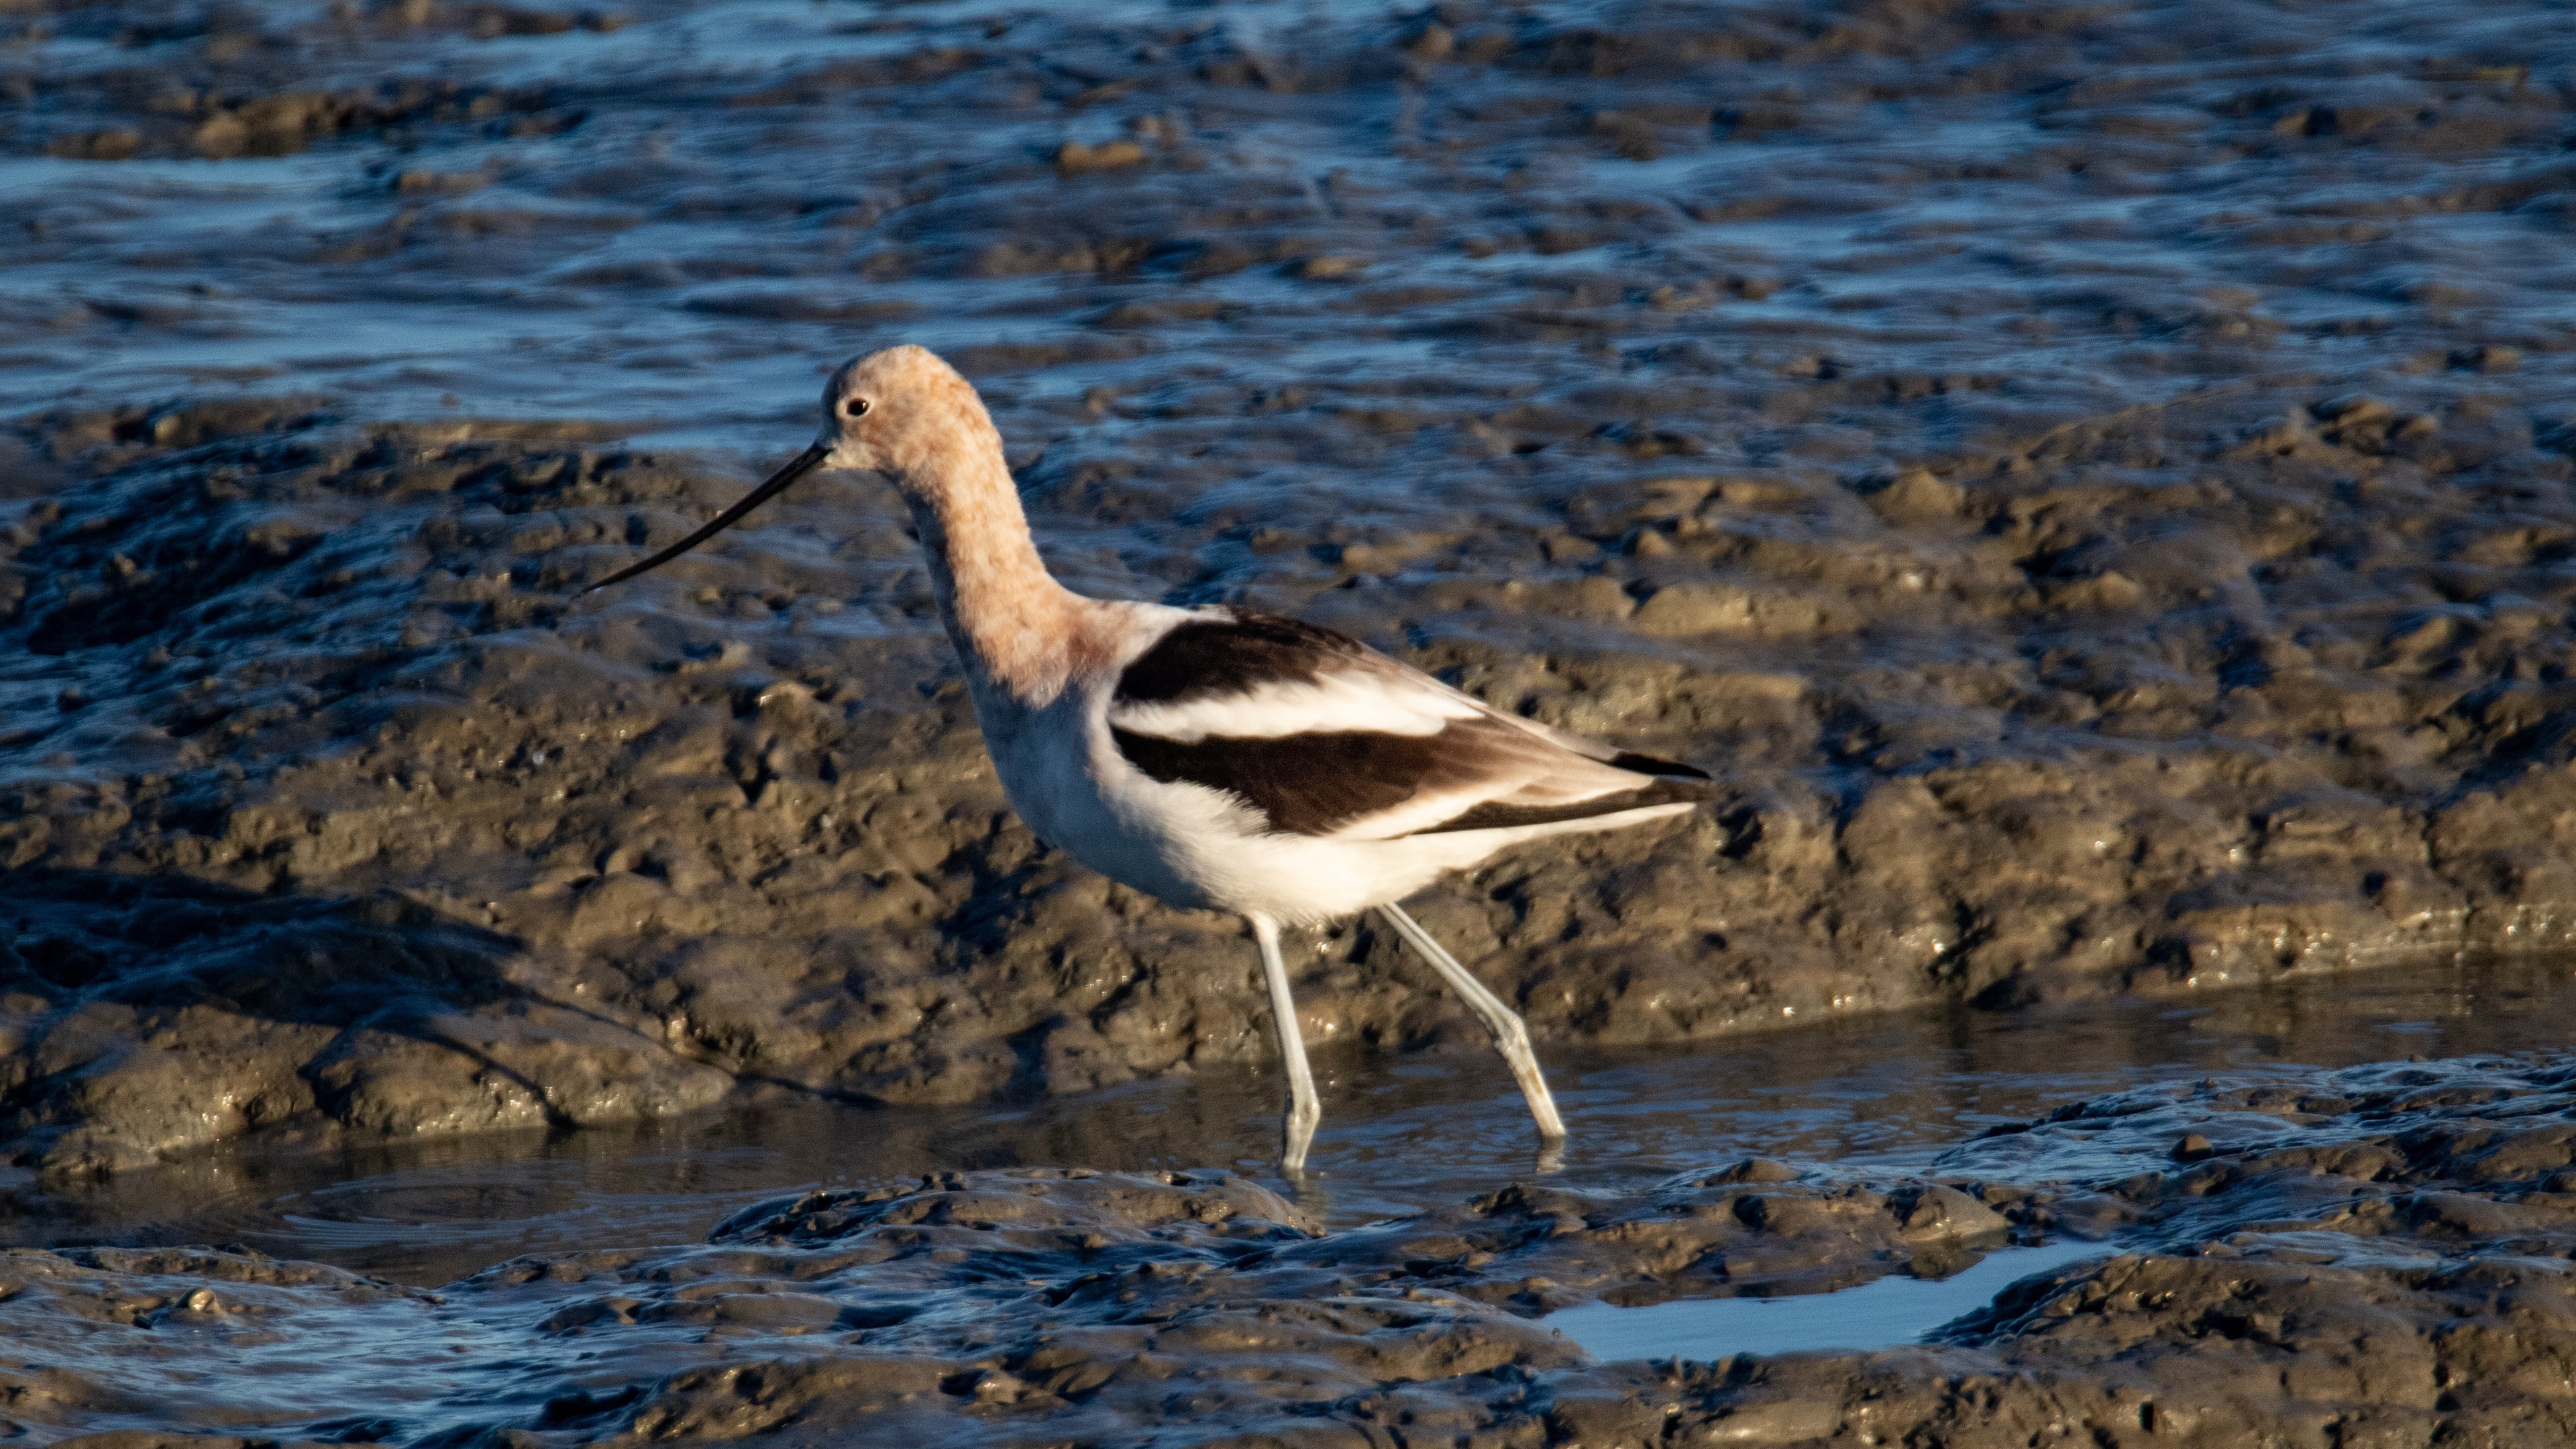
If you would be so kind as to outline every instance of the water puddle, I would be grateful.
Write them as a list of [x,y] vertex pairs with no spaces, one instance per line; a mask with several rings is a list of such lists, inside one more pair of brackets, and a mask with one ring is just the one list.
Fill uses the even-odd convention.
[[1821,1350],[1869,1350],[1920,1341],[1933,1330],[1991,1302],[2004,1288],[2026,1276],[2118,1251],[2101,1243],[2062,1242],[1994,1251],[1966,1270],[1936,1280],[1894,1274],[1845,1291],[1809,1295],[1683,1300],[1636,1308],[1594,1303],[1563,1310],[1543,1319],[1602,1361],[1672,1357],[1710,1362],[1740,1353],[1774,1354]]

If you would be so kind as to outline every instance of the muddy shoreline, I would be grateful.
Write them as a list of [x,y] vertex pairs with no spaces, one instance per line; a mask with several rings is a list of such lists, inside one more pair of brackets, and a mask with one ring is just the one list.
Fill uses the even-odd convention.
[[[1506,708],[1710,769],[1727,800],[1670,828],[1515,853],[1416,907],[1560,1054],[1737,1050],[1926,1010],[2005,1021],[2465,968],[2555,975],[2576,948],[2576,281],[2576,41],[2553,5],[1772,3],[985,6],[666,1],[605,11],[443,3],[265,8],[39,0],[0,16],[0,776],[0,1146],[17,1215],[239,1161],[633,1132],[802,1103],[998,1115],[1170,1083],[1267,1080],[1267,1024],[1240,929],[1114,890],[1038,847],[993,785],[895,503],[869,479],[817,477],[723,544],[602,601],[576,591],[693,527],[802,436],[819,368],[894,340],[937,347],[986,391],[1052,566],[1090,592],[1288,610],[1359,634]],[[776,1203],[687,1249],[588,1241],[425,1290],[280,1257],[140,1242],[10,1249],[11,1420],[48,1441],[95,1430],[450,1443],[900,1433],[922,1444],[1073,1440],[1594,1443],[1707,1431],[1749,1442],[2302,1441],[2566,1440],[2567,1066],[2530,1040],[2419,1063],[2341,1055],[2297,1089],[2218,1068],[2207,1089],[2069,1079],[2034,1123],[1895,1170],[1728,1149],[1615,1180],[1411,1191],[1378,1227],[1321,1220],[1225,1163],[1050,1160]],[[2019,1287],[1926,1347],[1710,1364],[1592,1366],[1536,1320],[1565,1302],[1827,1287],[2071,1233],[2117,1254]],[[1352,926],[1300,944],[1304,1035],[1330,1060],[1442,1063],[1480,1038],[1373,930]],[[456,1363],[398,1385],[399,1409],[133,1388],[191,1353],[290,1356],[448,1335]],[[2077,1134],[2130,1165],[2012,1156]]]
[[259,1133],[106,1177],[0,1170],[0,1247],[109,1246],[221,1243],[433,1289],[509,1257],[611,1243],[695,1241],[730,1213],[788,1190],[901,1188],[937,1172],[1070,1165],[1134,1174],[1219,1167],[1273,1185],[1315,1225],[1334,1232],[1531,1182],[1607,1198],[1632,1195],[1717,1160],[1750,1155],[1892,1177],[1925,1173],[1944,1150],[2002,1123],[2031,1120],[2076,1097],[2199,1082],[2268,1085],[2279,1071],[2339,1070],[2411,1055],[2443,1060],[2549,1052],[2564,1041],[2558,1022],[2576,1003],[2568,962],[2478,962],[2433,975],[2405,968],[2212,995],[2180,1008],[2121,996],[2002,1014],[1937,1007],[1680,1047],[1551,1048],[1550,1079],[1586,1125],[1564,1152],[1541,1154],[1510,1076],[1480,1043],[1404,1051],[1341,1044],[1315,1057],[1329,1111],[1320,1142],[1331,1155],[1297,1184],[1273,1182],[1279,1105],[1275,1070],[1179,1074],[1002,1104],[872,1105],[783,1091],[765,1100],[619,1124],[375,1139],[344,1134],[297,1142]]
[[[2486,1438],[2557,1443],[2575,1429],[2560,1370],[2576,1327],[2564,1260],[2576,1198],[2570,1060],[2546,1054],[2315,1071],[2256,1089],[2177,1084],[2076,1101],[1953,1147],[1926,1177],[1874,1175],[1751,1157],[1618,1196],[1522,1184],[1444,1208],[1327,1232],[1269,1188],[1220,1170],[1139,1174],[1045,1167],[935,1174],[908,1188],[810,1192],[743,1208],[696,1246],[523,1256],[430,1293],[301,1263],[213,1249],[8,1249],[14,1421],[49,1438],[70,1427],[181,1435],[222,1426],[286,1440],[523,1443],[736,1439],[823,1443],[898,1434],[916,1443],[1299,1442],[1642,1443],[1680,1432],[1751,1443],[1942,1440],[2000,1446],[2063,1431],[2110,1443]],[[1569,1304],[1829,1291],[1898,1271],[1937,1277],[2042,1235],[2097,1241],[2101,1254],[2026,1278],[1916,1347],[1599,1365],[1541,1320]],[[349,1378],[346,1355],[396,1341],[416,1355]]]

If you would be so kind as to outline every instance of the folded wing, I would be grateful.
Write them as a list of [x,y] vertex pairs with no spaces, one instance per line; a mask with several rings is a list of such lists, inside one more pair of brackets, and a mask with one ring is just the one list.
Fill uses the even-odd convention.
[[1262,813],[1272,831],[1355,840],[1382,840],[1416,834],[1548,824],[1709,797],[1708,776],[1690,766],[1624,752],[1497,711],[1338,632],[1284,618],[1238,613],[1184,621],[1126,668],[1108,707],[1113,739],[1124,757],[1152,779],[1222,790]]

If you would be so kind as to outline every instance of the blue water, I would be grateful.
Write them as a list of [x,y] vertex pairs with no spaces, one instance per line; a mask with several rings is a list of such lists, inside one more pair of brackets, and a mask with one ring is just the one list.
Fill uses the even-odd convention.
[[2041,1246],[2000,1249],[1961,1272],[1936,1280],[1894,1274],[1841,1292],[1783,1297],[1739,1297],[1684,1300],[1633,1308],[1594,1303],[1560,1311],[1544,1319],[1599,1359],[1679,1358],[1712,1362],[1739,1353],[1773,1354],[1821,1350],[1864,1350],[1920,1341],[1931,1331],[1991,1302],[2000,1291],[2024,1277],[2118,1250],[2101,1243],[2062,1241]]

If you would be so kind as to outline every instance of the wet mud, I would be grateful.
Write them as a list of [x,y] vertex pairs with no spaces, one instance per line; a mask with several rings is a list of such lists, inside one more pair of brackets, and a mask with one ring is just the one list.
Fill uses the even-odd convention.
[[[1745,1044],[1910,1010],[2016,1017],[2493,963],[2553,975],[2576,942],[2576,409],[2570,409],[2576,33],[2554,5],[1767,3],[1140,5],[196,6],[38,1],[0,13],[0,1146],[25,1213],[240,1162],[650,1131],[731,1111],[973,1112],[1204,1078],[1275,1090],[1251,946],[1236,923],[1163,909],[1042,851],[993,784],[898,508],[871,479],[815,477],[715,548],[602,599],[577,590],[692,528],[803,437],[821,368],[894,340],[938,347],[987,391],[1052,565],[1087,591],[1284,609],[1355,632],[1505,707],[1711,770],[1729,798],[1672,827],[1515,852],[1416,906],[1560,1060]],[[126,1241],[12,1249],[8,1418],[31,1432],[514,1443],[777,1434],[821,1442],[1802,1442],[2561,1442],[2567,1419],[2567,1066],[2551,1055],[2395,1059],[2118,1088],[2073,1061],[2040,1119],[1901,1163],[1707,1145],[1639,1180],[1523,1173],[1342,1221],[1238,1173],[1236,1129],[1169,1136],[1163,1162],[1078,1133],[998,1167],[749,1206],[693,1248],[561,1244],[432,1290],[258,1253]],[[1913,1348],[1702,1364],[1595,1365],[1538,1319],[1571,1304],[1828,1290],[2069,1234],[2106,1244]],[[1317,934],[1295,956],[1305,1035],[1330,1073],[1476,1059],[1481,1032],[1366,926]],[[442,1345],[363,1385],[306,1366],[389,1341]]]
[[[265,1438],[516,1444],[730,1440],[952,1444],[1636,1444],[1674,1441],[2023,1444],[2057,1435],[2100,1444],[2564,1442],[2576,1429],[2563,1367],[2576,1341],[2566,1262],[2576,1231],[2576,1065],[2562,1055],[2454,1059],[2285,1074],[2261,1088],[2173,1083],[2072,1102],[1951,1147],[1923,1175],[1884,1175],[1754,1158],[1617,1196],[1521,1184],[1449,1206],[1330,1232],[1270,1188],[1222,1170],[1129,1173],[1041,1167],[934,1174],[909,1187],[810,1192],[742,1208],[694,1246],[527,1255],[428,1293],[306,1263],[210,1249],[9,1249],[12,1420],[48,1438],[71,1426],[148,1435],[252,1429]],[[2046,1237],[2100,1242],[2099,1256],[2025,1278],[1916,1347],[1599,1364],[1540,1318],[1569,1303],[1822,1291],[1896,1272],[1945,1277],[2008,1243]],[[350,1355],[391,1341],[413,1352],[353,1373]]]

